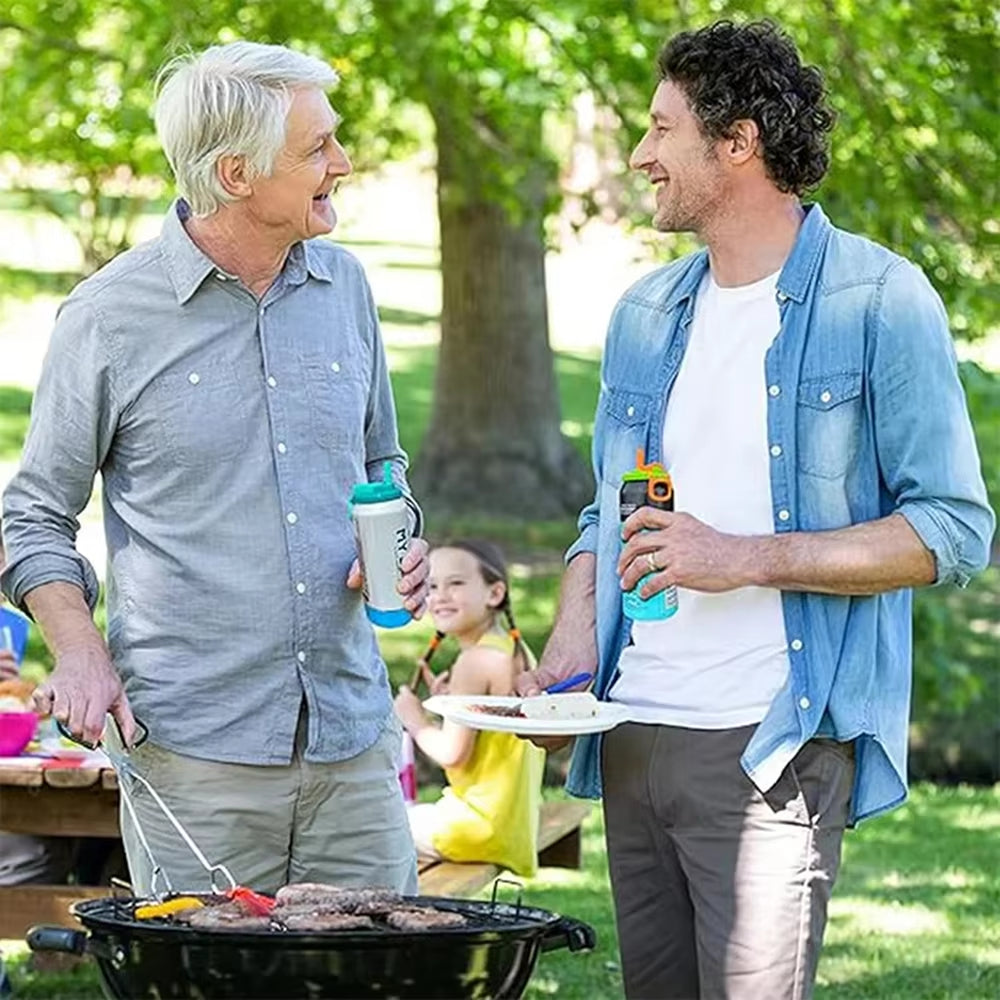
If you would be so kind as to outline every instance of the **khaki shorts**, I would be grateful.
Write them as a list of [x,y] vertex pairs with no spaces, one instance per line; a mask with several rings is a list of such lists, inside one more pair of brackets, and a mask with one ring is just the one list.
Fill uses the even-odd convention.
[[[224,864],[238,883],[269,894],[290,882],[317,881],[352,887],[381,885],[409,894],[416,893],[416,856],[397,773],[400,739],[399,724],[392,718],[374,745],[355,757],[338,763],[313,763],[302,760],[300,739],[290,765],[264,766],[212,762],[178,754],[148,743],[131,752],[134,765],[169,806],[209,862]],[[134,785],[133,803],[152,853],[176,891],[206,891],[212,887],[208,873],[144,788]],[[154,887],[152,864],[122,801],[120,820],[133,888],[137,895],[148,895]],[[163,878],[156,878],[156,892],[164,888]]]

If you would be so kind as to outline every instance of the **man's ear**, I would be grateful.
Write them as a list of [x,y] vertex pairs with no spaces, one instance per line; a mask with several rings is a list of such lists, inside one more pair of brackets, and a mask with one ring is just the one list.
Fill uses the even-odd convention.
[[760,140],[760,135],[757,123],[751,119],[741,119],[733,123],[730,133],[726,140],[723,148],[730,163],[734,165],[742,165],[752,158],[757,152]]
[[236,199],[248,197],[252,192],[252,187],[248,176],[246,160],[243,155],[236,155],[228,154],[220,157],[216,165],[217,176],[224,190]]

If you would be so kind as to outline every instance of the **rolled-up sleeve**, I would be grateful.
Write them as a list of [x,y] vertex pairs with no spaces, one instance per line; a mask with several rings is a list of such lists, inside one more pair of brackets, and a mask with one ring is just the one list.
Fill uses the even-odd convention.
[[988,563],[996,516],[989,506],[974,435],[943,305],[924,275],[910,263],[900,262],[885,276],[877,308],[870,369],[876,439],[881,475],[896,503],[896,512],[905,517],[937,562],[936,583],[954,582],[962,586]]
[[75,549],[80,514],[90,497],[96,475],[110,447],[116,421],[109,353],[93,303],[76,291],[60,308],[33,402],[30,423],[19,469],[3,493],[2,523],[7,562],[0,583],[12,603],[25,610],[25,596],[36,587],[53,582],[65,582],[79,586],[92,610],[97,602],[99,584],[92,565]]

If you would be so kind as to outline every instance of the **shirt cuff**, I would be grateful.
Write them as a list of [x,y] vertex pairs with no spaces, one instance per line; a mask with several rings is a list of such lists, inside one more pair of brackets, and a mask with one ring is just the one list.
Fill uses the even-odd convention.
[[598,546],[598,525],[594,523],[586,526],[576,540],[565,553],[564,564],[568,565],[576,556],[584,552],[588,552],[596,555]]
[[96,608],[99,594],[99,584],[96,574],[88,561],[78,554],[74,557],[51,553],[42,553],[21,559],[8,566],[2,576],[3,588],[13,604],[31,616],[24,600],[30,591],[49,583],[62,582],[71,584],[80,588],[91,611]]
[[928,505],[911,503],[898,508],[897,512],[905,518],[926,547],[934,556],[936,567],[936,577],[933,585],[953,582],[964,588],[972,577],[960,569],[961,550],[960,545],[941,517]]

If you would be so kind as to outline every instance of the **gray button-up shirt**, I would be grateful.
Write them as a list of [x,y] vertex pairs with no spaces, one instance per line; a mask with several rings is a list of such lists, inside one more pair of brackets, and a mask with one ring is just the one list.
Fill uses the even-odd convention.
[[190,240],[181,222],[186,206],[180,201],[168,213],[160,237],[123,254],[74,289],[59,311],[34,404],[20,469],[4,493],[2,525],[8,563],[1,583],[18,606],[31,589],[56,580],[79,585],[93,608],[99,590],[93,569],[75,549],[78,520],[100,470],[107,551],[108,644],[134,710],[161,747],[206,759],[256,764],[289,762],[302,698],[309,708],[307,760],[334,761],[354,756],[374,743],[392,710],[387,674],[359,593],[344,586],[356,549],[347,503],[353,483],[380,478],[387,459],[405,493],[406,457],[398,443],[394,405],[374,303],[361,266],[347,251],[324,239],[294,245],[282,272],[260,301],[238,280],[221,272]]

